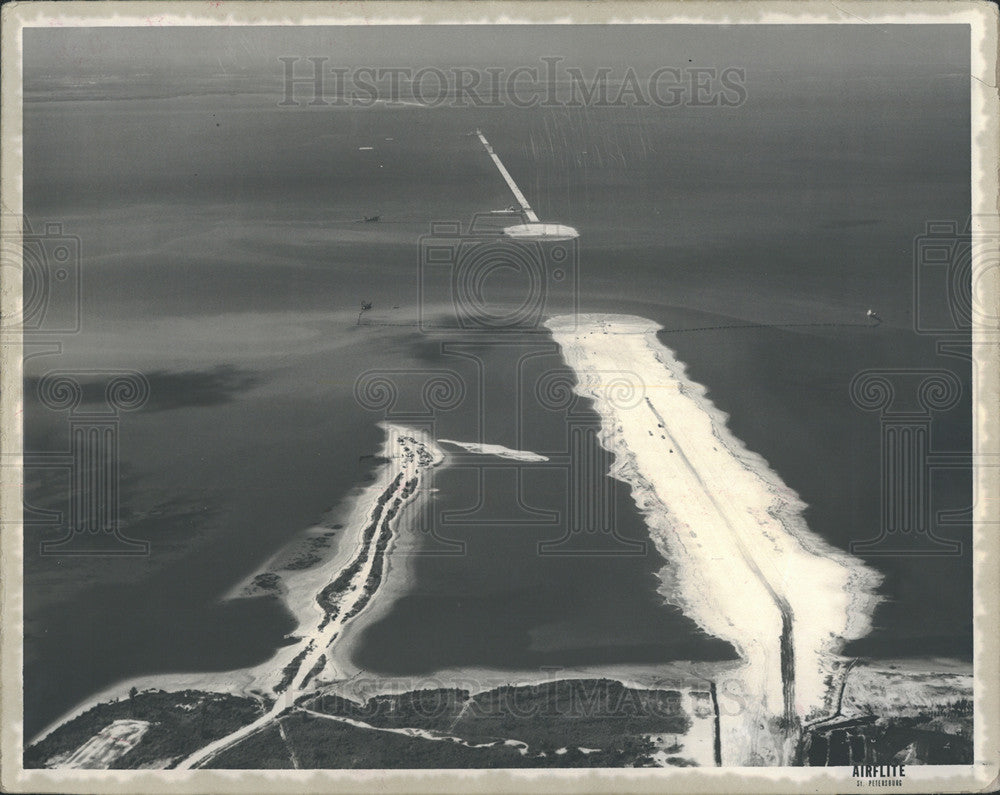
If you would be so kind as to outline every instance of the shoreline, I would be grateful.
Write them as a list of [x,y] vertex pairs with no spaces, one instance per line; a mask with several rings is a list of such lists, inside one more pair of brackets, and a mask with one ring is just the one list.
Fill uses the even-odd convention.
[[[434,498],[437,491],[431,470],[422,486],[426,491],[425,500],[413,504],[399,514],[399,531],[395,534],[385,561],[385,572],[376,596],[361,615],[345,629],[331,653],[326,670],[337,670],[340,681],[370,674],[352,662],[352,657],[366,628],[384,618],[398,600],[408,592],[415,579],[415,568],[418,558],[427,552],[424,547],[425,540],[413,525],[422,506]],[[436,439],[437,447],[445,457],[445,464],[479,456],[507,458],[532,463],[549,460],[535,452],[516,450],[498,445],[463,442],[445,439]],[[443,668],[426,675],[432,679],[439,675],[463,674],[471,670],[495,670],[468,668]],[[462,453],[445,453],[440,445],[451,445],[463,449]],[[405,676],[385,675],[385,681],[406,680]],[[496,669],[498,676],[502,676],[502,669]]]
[[729,724],[725,745],[735,753],[728,763],[745,763],[748,758],[780,760],[787,755],[787,723],[828,711],[831,695],[828,680],[841,661],[837,653],[845,641],[868,634],[881,576],[863,563],[830,545],[809,530],[801,514],[806,505],[760,455],[751,452],[727,429],[727,416],[708,399],[705,387],[687,378],[685,367],[658,338],[659,324],[641,317],[611,314],[555,317],[546,322],[577,378],[576,393],[591,400],[602,419],[601,445],[616,456],[610,474],[631,486],[633,499],[646,520],[652,539],[669,564],[660,572],[661,593],[712,635],[731,642],[745,662],[740,673],[753,708]]
[[[482,668],[447,669],[421,677],[355,677],[308,691],[305,695],[321,698],[337,696],[364,706],[371,700],[418,691],[467,690],[472,696],[505,687],[531,687],[577,680],[609,680],[638,691],[679,690],[686,711],[695,722],[684,743],[700,747],[699,765],[718,766],[711,758],[712,721],[705,711],[705,699],[711,691],[719,709],[717,720],[725,738],[727,726],[744,709],[746,696],[738,687],[742,680],[727,674],[739,675],[739,662],[703,662],[679,661],[660,665],[591,666],[538,670],[505,670]],[[970,662],[938,657],[881,659],[853,659],[842,671],[842,702],[836,712],[802,726],[804,736],[830,731],[874,713],[885,718],[904,718],[938,713],[958,698],[972,698],[973,672]],[[179,765],[179,769],[202,765],[219,753],[258,733],[286,712],[284,705],[275,709],[220,740],[198,750],[187,759],[200,758],[199,765]],[[70,758],[82,745],[57,758]],[[99,732],[83,744],[104,736]],[[104,700],[92,706],[109,704]],[[658,756],[664,749],[657,746]]]
[[202,766],[227,748],[274,721],[303,697],[316,692],[323,674],[332,667],[336,674],[337,643],[342,633],[379,593],[393,539],[398,537],[405,508],[421,499],[423,474],[444,462],[446,457],[425,432],[387,423],[379,423],[387,435],[381,456],[386,460],[382,475],[366,492],[375,502],[368,504],[367,521],[353,524],[355,545],[344,545],[345,558],[338,553],[330,565],[323,567],[325,585],[312,598],[308,606],[303,602],[299,605],[302,615],[299,627],[311,626],[295,645],[295,657],[280,671],[281,677],[276,684],[272,678],[278,671],[272,666],[267,683],[275,698],[273,705],[257,720],[200,748],[179,763],[176,769],[190,769]]
[[[239,598],[259,574],[276,572],[281,578],[281,592],[275,594],[296,621],[296,628],[287,636],[293,641],[278,648],[270,658],[255,666],[225,671],[148,674],[121,680],[88,697],[50,723],[26,742],[26,746],[35,744],[69,721],[98,705],[127,696],[132,686],[141,691],[155,689],[171,692],[185,690],[226,693],[243,697],[281,699],[282,692],[273,692],[285,669],[307,643],[310,633],[327,615],[317,600],[318,595],[361,550],[363,533],[379,500],[393,480],[406,467],[399,467],[394,450],[401,435],[425,435],[402,426],[379,422],[386,436],[374,457],[386,459],[374,470],[375,478],[327,515],[326,521],[309,528],[297,541],[328,530],[335,517],[343,530],[326,558],[309,567],[291,570],[274,567],[274,562],[289,557],[288,545],[275,553],[257,570],[236,584],[224,599]],[[397,539],[416,501],[428,494],[419,486],[392,519],[392,536]],[[323,669],[315,674],[315,680],[323,678],[323,672],[351,651],[333,652],[341,643],[334,643]],[[384,590],[380,587],[374,591],[359,618],[378,608]],[[448,455],[427,440],[433,451],[431,469],[446,462]],[[391,565],[391,555],[387,554],[384,560],[383,584]],[[300,673],[309,671],[310,667],[300,666]]]
[[[810,531],[800,514],[806,506],[757,453],[750,452],[726,427],[727,415],[708,400],[705,387],[686,378],[686,368],[657,338],[658,324],[640,317],[595,314],[567,330],[556,317],[546,323],[578,378],[577,393],[593,400],[602,420],[601,445],[616,455],[611,475],[631,485],[636,505],[646,518],[651,538],[670,563],[660,573],[660,593],[714,635],[730,640],[740,653],[742,661],[704,662],[674,661],[661,664],[572,666],[555,670],[495,669],[484,667],[449,668],[418,676],[371,675],[350,661],[365,628],[387,612],[412,585],[415,556],[423,537],[411,532],[422,504],[434,494],[432,471],[450,458],[439,445],[452,444],[474,455],[537,456],[532,453],[488,445],[429,439],[425,433],[381,422],[385,434],[371,482],[359,487],[297,540],[303,546],[338,523],[343,527],[316,564],[294,569],[274,565],[295,555],[286,546],[231,590],[226,598],[244,596],[249,584],[262,573],[279,574],[281,585],[270,594],[280,599],[297,622],[292,641],[258,666],[230,671],[153,674],[121,681],[84,701],[38,734],[32,744],[91,707],[125,695],[129,688],[218,692],[273,701],[275,708],[288,705],[305,692],[386,694],[454,686],[482,690],[507,684],[528,685],[570,679],[612,679],[632,688],[700,687],[716,681],[732,685],[737,702],[749,691],[752,705],[758,692],[765,694],[761,709],[727,720],[725,746],[744,756],[749,747],[741,735],[765,729],[778,713],[772,706],[783,697],[774,689],[774,658],[734,635],[718,632],[714,619],[727,618],[725,605],[699,603],[699,591],[691,589],[691,542],[670,540],[681,535],[658,488],[657,473],[648,469],[645,439],[625,441],[621,414],[638,408],[617,406],[607,393],[630,385],[582,363],[588,354],[611,356],[618,377],[632,365],[632,391],[648,387],[657,406],[661,393],[669,393],[679,416],[694,416],[711,434],[676,441],[688,453],[711,442],[712,450],[738,466],[737,476],[757,482],[751,510],[758,525],[775,525],[761,534],[778,552],[791,550],[796,562],[816,558],[827,579],[842,586],[836,594],[817,590],[843,611],[843,621],[822,642],[798,629],[796,640],[816,642],[812,660],[820,665],[796,681],[812,688],[795,708],[800,720],[827,711],[831,687],[816,687],[817,677],[836,676],[842,660],[835,652],[842,641],[868,632],[879,575]],[[412,492],[399,502],[381,562],[381,577],[357,614],[321,639],[328,613],[316,598],[365,548],[364,531],[386,500],[396,478],[396,493],[409,476],[399,481],[406,468],[394,451],[400,435],[411,435],[434,452]],[[966,665],[961,661],[915,658],[903,664],[927,673]],[[775,594],[749,584],[740,606],[764,606]],[[865,659],[860,667],[881,671],[890,661]],[[192,765],[206,761],[219,750],[192,755]],[[580,338],[589,338],[593,350],[580,351]],[[284,688],[279,686],[293,662],[296,666]],[[782,753],[772,746],[753,753]],[[647,422],[636,426],[653,436]],[[829,573],[835,567],[841,579]]]

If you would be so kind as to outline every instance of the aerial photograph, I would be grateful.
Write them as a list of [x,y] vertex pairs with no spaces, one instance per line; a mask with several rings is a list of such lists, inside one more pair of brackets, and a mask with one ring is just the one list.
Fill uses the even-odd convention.
[[974,658],[972,162],[969,25],[953,24],[174,25],[26,26],[22,34],[23,212],[17,220],[23,275],[23,681],[19,764],[30,771],[326,771],[623,768],[841,768],[840,786],[904,786],[918,767],[975,764]]

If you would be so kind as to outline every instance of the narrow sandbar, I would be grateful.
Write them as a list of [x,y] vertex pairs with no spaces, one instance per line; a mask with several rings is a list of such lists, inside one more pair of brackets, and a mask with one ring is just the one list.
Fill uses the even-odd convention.
[[[342,531],[334,552],[321,564],[290,571],[274,564],[288,555],[285,549],[264,565],[261,571],[279,570],[281,578],[282,599],[298,624],[291,643],[278,649],[268,661],[254,667],[228,671],[155,674],[124,680],[97,693],[57,719],[30,741],[34,744],[64,723],[98,704],[127,695],[130,688],[224,692],[270,700],[277,706],[285,704],[311,681],[314,688],[328,667],[333,678],[339,674],[338,665],[346,665],[350,649],[336,649],[336,640],[353,621],[377,605],[380,585],[388,570],[390,554],[402,516],[427,494],[421,475],[444,462],[445,455],[425,432],[387,423],[379,423],[386,436],[377,456],[385,462],[376,468],[372,482],[359,492],[337,515]],[[343,590],[351,597],[333,621],[316,597],[361,556],[363,561]],[[376,515],[382,532],[366,539],[366,532]],[[246,589],[246,581],[232,590],[232,598]],[[382,538],[382,554],[375,555],[375,547]],[[313,529],[323,533],[325,527]]]
[[545,462],[549,460],[546,456],[531,451],[517,450],[496,444],[454,441],[447,439],[439,439],[438,443],[456,446],[474,454],[493,456],[526,462]]

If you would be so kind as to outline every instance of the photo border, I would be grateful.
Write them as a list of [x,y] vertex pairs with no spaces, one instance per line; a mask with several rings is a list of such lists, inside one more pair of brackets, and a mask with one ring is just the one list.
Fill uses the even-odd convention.
[[[987,226],[1000,216],[998,193],[997,6],[984,0],[872,2],[649,2],[383,2],[188,2],[75,2],[10,3],[1,7],[2,34],[0,195],[4,224],[22,213],[22,31],[26,27],[311,25],[572,24],[968,24],[971,38],[972,188],[973,237],[995,231]],[[443,793],[476,791],[506,793],[541,792],[599,792],[642,793],[681,789],[686,792],[842,792],[854,786],[843,768],[707,768],[407,771],[403,770],[229,771],[100,771],[24,770],[22,730],[23,544],[21,469],[9,467],[0,486],[0,686],[0,787],[7,792],[310,792],[386,792]],[[991,467],[977,467],[974,473],[973,565],[975,765],[963,766],[908,766],[901,792],[989,791],[998,787],[1000,731],[1000,538],[988,532],[1000,509],[1000,483]],[[1000,455],[1000,360],[997,329],[973,323],[974,461]],[[23,451],[22,338],[6,329],[0,339],[0,453],[18,460]],[[0,284],[2,318],[19,315],[22,282],[6,280]],[[973,263],[973,276],[983,273],[982,251]],[[1000,294],[991,296],[991,304],[1000,307]]]

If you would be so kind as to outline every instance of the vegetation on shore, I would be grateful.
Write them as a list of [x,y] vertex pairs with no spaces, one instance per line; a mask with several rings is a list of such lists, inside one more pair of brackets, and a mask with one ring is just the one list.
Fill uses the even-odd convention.
[[[379,526],[379,519],[386,503],[397,489],[403,476],[401,471],[378,498],[369,523],[362,534],[361,551],[353,561],[341,571],[335,579],[320,591],[316,598],[326,613],[326,617],[321,628],[330,620],[336,618],[339,613],[341,598],[353,579],[367,562],[371,543]],[[398,497],[390,514],[394,516],[400,502]]]
[[[362,703],[329,693],[303,702],[303,708],[357,721],[377,729],[414,728],[459,738],[487,748],[469,748],[454,741],[406,737],[312,717],[321,724],[333,723],[333,727],[312,727],[301,731],[337,738],[342,744],[334,766],[356,767],[357,760],[348,752],[356,732],[367,732],[367,746],[392,745],[404,757],[389,767],[471,766],[476,767],[518,767],[639,766],[652,764],[650,735],[685,735],[692,721],[683,711],[680,691],[634,689],[610,679],[562,680],[537,685],[505,686],[474,694],[466,690],[444,688],[375,696]],[[528,746],[525,754],[506,741]],[[299,754],[305,765],[306,754]]]
[[893,764],[968,765],[974,762],[973,729],[973,702],[968,699],[959,699],[954,702],[907,716],[881,716],[869,714],[839,719],[811,727],[803,735],[801,741],[801,757],[806,766],[878,765]]
[[[651,765],[658,746],[673,755],[658,761],[676,765],[694,764],[682,750],[693,720],[683,709],[679,690],[630,688],[613,679],[555,680],[537,685],[507,685],[477,693],[455,688],[426,689],[397,694],[379,694],[360,702],[334,693],[305,695],[272,723],[215,756],[206,767],[238,769],[305,768],[449,768],[630,767]],[[269,702],[220,693],[133,691],[131,697],[98,705],[71,720],[25,751],[25,768],[55,765],[117,719],[147,720],[151,725],[137,745],[113,763],[113,768],[170,767],[206,745],[256,720],[269,706]],[[886,764],[970,764],[972,759],[972,701],[962,697],[906,715],[864,714],[832,718],[804,729],[800,750],[802,765]],[[285,667],[286,679],[294,675],[301,663],[301,656]],[[307,675],[310,679],[322,671],[322,658]]]
[[312,642],[296,654],[293,658],[283,669],[282,674],[282,678],[274,688],[274,693],[281,693],[290,685],[298,671],[301,664],[306,656],[312,648]]
[[[431,740],[372,730],[321,718],[306,712],[294,712],[280,719],[287,742],[287,754],[294,752],[299,767],[305,769],[436,769],[610,767],[636,767],[652,765],[653,743],[644,738],[625,737],[616,749],[586,752],[576,747],[567,748],[554,742],[532,754],[522,755],[518,750],[499,741],[486,747],[470,748],[455,742]],[[281,758],[281,747],[275,748],[275,734],[270,734],[266,740],[257,734],[214,758],[206,767],[218,769],[256,769],[261,766],[260,759],[272,760]]]
[[204,765],[205,768],[226,769],[292,769],[294,765],[288,748],[281,734],[281,726],[278,722],[274,723],[248,737],[241,742],[223,751]]
[[144,766],[167,767],[200,748],[252,722],[263,714],[265,704],[257,700],[228,694],[188,690],[172,693],[159,690],[136,691],[133,687],[130,697],[97,705],[59,727],[37,743],[28,747],[24,753],[24,768],[43,768],[50,760],[73,752],[115,720],[132,719],[148,721],[151,725],[136,746],[115,761],[111,767],[122,769],[136,769]]

